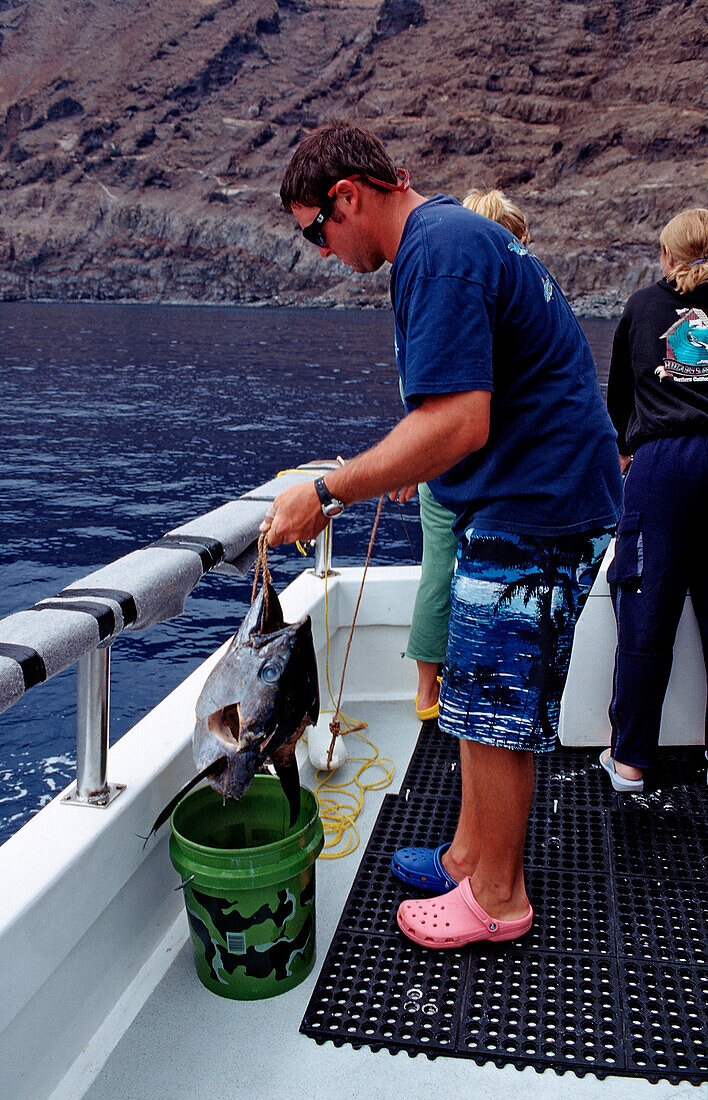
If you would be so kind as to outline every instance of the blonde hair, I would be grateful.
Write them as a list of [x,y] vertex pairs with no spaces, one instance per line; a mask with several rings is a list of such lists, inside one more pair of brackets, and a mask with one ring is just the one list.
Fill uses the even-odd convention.
[[492,189],[484,193],[478,190],[472,190],[464,199],[462,205],[505,227],[525,244],[530,240],[529,226],[526,218],[516,205],[507,198],[501,190]]
[[682,211],[669,221],[660,234],[660,241],[663,253],[670,252],[674,264],[666,276],[681,294],[687,293],[700,284],[708,282],[708,208],[693,208]]

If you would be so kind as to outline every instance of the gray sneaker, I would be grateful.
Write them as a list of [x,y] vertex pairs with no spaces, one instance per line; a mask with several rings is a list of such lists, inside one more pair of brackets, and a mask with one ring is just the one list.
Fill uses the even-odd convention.
[[613,788],[619,792],[642,792],[644,788],[644,779],[633,780],[625,778],[617,773],[610,748],[602,751],[599,757],[599,762],[602,767],[609,775]]

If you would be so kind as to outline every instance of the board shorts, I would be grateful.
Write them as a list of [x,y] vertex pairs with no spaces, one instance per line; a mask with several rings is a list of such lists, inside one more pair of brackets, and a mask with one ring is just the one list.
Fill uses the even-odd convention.
[[451,589],[451,609],[448,646],[441,683],[439,729],[459,738],[515,750],[550,752],[555,747],[561,698],[569,666],[575,626],[600,567],[613,531],[607,529],[557,536],[535,536],[470,527],[460,539]]

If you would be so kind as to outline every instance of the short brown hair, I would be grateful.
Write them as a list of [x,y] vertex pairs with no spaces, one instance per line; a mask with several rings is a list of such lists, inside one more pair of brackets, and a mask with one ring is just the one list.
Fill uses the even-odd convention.
[[311,133],[298,146],[286,170],[280,190],[281,201],[286,211],[291,212],[293,205],[320,207],[325,203],[329,188],[339,180],[357,174],[368,175],[393,184],[398,182],[395,167],[379,139],[373,134],[345,120],[332,120]]

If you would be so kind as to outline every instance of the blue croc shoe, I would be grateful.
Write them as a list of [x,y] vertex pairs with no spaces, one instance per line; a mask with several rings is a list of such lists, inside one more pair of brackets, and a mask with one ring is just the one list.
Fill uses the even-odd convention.
[[430,890],[438,894],[450,891],[458,885],[447,873],[442,864],[441,857],[450,845],[449,841],[436,849],[418,847],[398,849],[391,862],[391,870],[402,882],[423,890]]

